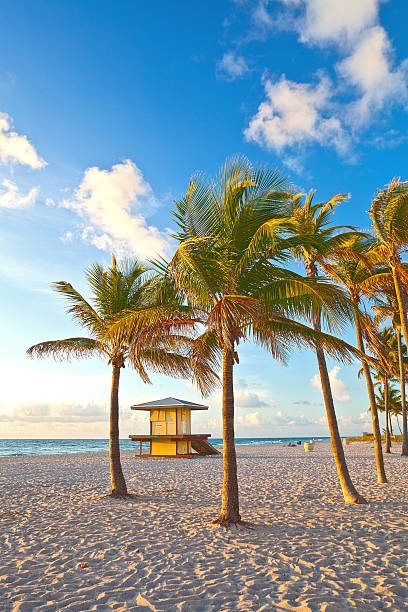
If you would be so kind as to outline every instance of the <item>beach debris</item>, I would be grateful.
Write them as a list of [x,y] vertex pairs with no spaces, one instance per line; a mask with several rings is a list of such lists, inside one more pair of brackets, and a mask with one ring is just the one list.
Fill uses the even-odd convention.
[[88,568],[89,566],[87,562],[81,562],[77,565],[83,569]]

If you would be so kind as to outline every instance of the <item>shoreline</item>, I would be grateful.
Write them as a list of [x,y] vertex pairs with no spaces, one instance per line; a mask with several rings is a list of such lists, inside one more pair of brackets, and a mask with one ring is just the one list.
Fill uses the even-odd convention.
[[[268,440],[264,441],[260,440],[246,443],[242,442],[243,438],[238,438],[239,442],[236,444],[236,448],[250,446],[287,446],[289,442],[294,443],[295,445],[303,448],[303,443],[313,439],[317,443],[324,443],[329,441],[329,439],[324,437],[302,437],[300,439],[301,443],[299,446],[297,443],[298,438],[276,438],[277,442],[272,442]],[[1,454],[1,445],[0,448],[0,460],[5,457],[18,457],[45,456],[76,455],[83,455],[99,453],[108,453],[108,449],[104,450],[75,450],[63,452],[48,453],[44,452],[34,453],[15,453]],[[18,439],[19,442],[26,440],[35,442],[43,440],[45,441],[50,440],[54,441],[54,439],[48,439]],[[135,452],[130,448],[121,448],[121,454]],[[218,448],[223,448],[223,443],[211,441],[212,445]],[[12,439],[0,439],[0,444],[3,441],[14,440]],[[257,440],[253,438],[248,438],[248,440]],[[135,451],[137,446],[135,442]],[[61,439],[64,440],[72,440],[70,439]],[[108,441],[106,439],[100,439]]]

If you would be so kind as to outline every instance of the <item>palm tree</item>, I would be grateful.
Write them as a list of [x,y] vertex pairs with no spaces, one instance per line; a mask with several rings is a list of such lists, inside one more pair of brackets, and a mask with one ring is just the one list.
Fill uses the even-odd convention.
[[[348,196],[344,194],[336,194],[327,202],[313,203],[314,192],[310,191],[302,204],[302,193],[292,199],[288,224],[289,234],[298,239],[298,244],[294,246],[292,250],[296,260],[303,262],[309,279],[318,279],[318,266],[334,253],[339,252],[350,237],[355,235],[354,228],[346,226],[331,226],[330,222],[334,209],[337,204],[346,200]],[[347,503],[367,503],[365,499],[358,493],[351,479],[346,462],[342,442],[340,436],[325,355],[322,345],[316,343],[316,353],[332,445],[332,449],[344,498]],[[314,329],[320,332],[322,323],[322,318],[320,314],[315,312],[311,316]],[[332,323],[327,318],[325,323]]]
[[[390,184],[379,190],[371,205],[370,214],[375,231],[383,254],[392,271],[396,298],[398,303],[400,323],[406,346],[408,346],[408,328],[406,294],[405,286],[407,281],[407,275],[401,260],[401,254],[405,251],[408,244],[408,182],[402,182],[398,179],[393,179]],[[408,456],[408,444],[405,442],[403,454]]]
[[[356,234],[343,244],[339,252],[332,252],[331,261],[323,260],[321,264],[323,269],[332,279],[346,290],[354,306],[354,317],[357,341],[357,345],[361,353],[365,355],[365,349],[361,322],[363,316],[360,310],[361,297],[367,282],[371,280],[375,270],[375,253],[369,251],[373,242],[362,236]],[[375,452],[378,483],[387,483],[382,450],[381,435],[374,389],[368,361],[363,358],[362,362],[370,404],[374,438]]]
[[379,370],[377,374],[377,384],[383,384],[383,392],[378,396],[376,396],[376,400],[379,400],[378,410],[385,413],[385,420],[386,424],[385,431],[386,438],[385,451],[386,454],[390,454],[391,445],[390,424],[389,399],[390,401],[389,382],[389,377],[386,371]]
[[401,414],[401,396],[397,389],[396,389],[390,384],[387,385],[388,391],[388,396],[386,397],[384,386],[379,388],[379,391],[376,395],[376,399],[378,410],[381,412],[388,412],[389,429],[388,434],[388,438],[392,438],[391,416],[396,416],[398,425],[398,415]]
[[[277,173],[262,167],[253,167],[246,159],[240,158],[226,162],[215,182],[200,176],[192,177],[186,195],[176,203],[175,219],[180,230],[176,236],[180,244],[170,264],[170,273],[205,327],[205,332],[198,338],[196,354],[222,353],[223,373],[223,398],[222,402],[224,475],[221,513],[216,522],[226,525],[240,521],[236,457],[234,441],[234,398],[233,373],[235,364],[239,363],[238,344],[250,338],[265,347],[283,363],[286,359],[290,344],[325,347],[331,355],[342,358],[358,351],[336,338],[322,332],[319,328],[313,329],[292,318],[315,312],[327,319],[336,319],[341,323],[351,315],[350,305],[343,292],[327,282],[301,276],[276,265],[289,256],[287,251],[297,240],[281,238],[286,226],[290,194],[282,177]],[[263,243],[259,232],[268,222],[268,243]],[[356,494],[352,501],[365,501]]]
[[131,309],[144,314],[154,307],[154,303],[148,300],[150,282],[146,274],[146,269],[135,260],[125,261],[118,265],[112,255],[112,266],[106,270],[97,262],[87,270],[86,277],[93,297],[89,302],[70,284],[64,281],[53,283],[53,288],[69,303],[68,312],[80,326],[88,331],[88,337],[76,337],[42,342],[29,348],[27,352],[29,356],[42,358],[50,356],[57,360],[98,356],[107,360],[108,365],[112,365],[112,378],[110,404],[110,424],[109,449],[112,496],[127,496],[127,488],[120,461],[119,430],[119,392],[120,372],[127,362],[136,370],[144,382],[150,382],[146,370],[150,368],[156,371],[177,376],[187,376],[190,372],[190,361],[183,350],[177,352],[178,344],[185,345],[187,340],[180,337],[180,343],[176,335],[168,333],[172,328],[172,321],[162,313],[155,326],[161,326],[161,342],[155,336],[154,341],[146,331],[149,326],[145,326],[142,345],[139,339],[137,351],[128,336],[111,333],[112,325],[121,314]]
[[390,383],[395,376],[397,369],[398,358],[396,337],[391,327],[385,327],[378,332],[375,322],[371,322],[366,329],[366,337],[372,352],[376,354],[378,361],[377,361],[375,378],[377,379],[376,385],[382,384],[384,391],[384,407],[386,423],[386,448],[385,453],[389,454],[391,446],[389,407],[389,391]]
[[402,430],[402,450],[401,455],[408,456],[408,436],[407,419],[406,396],[405,388],[406,382],[405,372],[407,352],[406,346],[402,342],[400,310],[395,290],[393,285],[389,284],[386,286],[383,285],[381,290],[374,299],[373,309],[376,314],[375,321],[378,322],[391,319],[395,337],[397,342],[399,373],[401,393],[401,408],[403,429]]

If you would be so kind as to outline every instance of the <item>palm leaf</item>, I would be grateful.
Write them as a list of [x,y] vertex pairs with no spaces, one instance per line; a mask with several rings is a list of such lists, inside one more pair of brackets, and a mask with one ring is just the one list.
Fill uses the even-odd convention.
[[56,360],[69,360],[73,357],[78,358],[89,358],[96,355],[109,355],[106,345],[99,341],[89,338],[75,337],[65,339],[41,342],[32,346],[26,351],[28,356],[41,358],[52,357]]

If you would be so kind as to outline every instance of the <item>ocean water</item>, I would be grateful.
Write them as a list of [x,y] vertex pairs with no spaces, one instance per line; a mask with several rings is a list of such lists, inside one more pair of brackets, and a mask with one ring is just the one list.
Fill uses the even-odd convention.
[[[35,455],[58,454],[64,454],[108,451],[108,439],[0,439],[0,456],[14,456]],[[310,437],[289,438],[281,437],[279,438],[235,438],[236,445],[276,444],[294,442],[292,443],[309,441]],[[139,449],[139,443],[130,441],[129,439],[120,439],[120,445],[122,450],[135,450],[137,453]],[[222,446],[222,439],[218,438],[210,438],[209,442],[216,446]],[[320,441],[326,441],[330,438],[322,437],[316,437],[315,440]],[[144,445],[146,449],[148,445]]]

